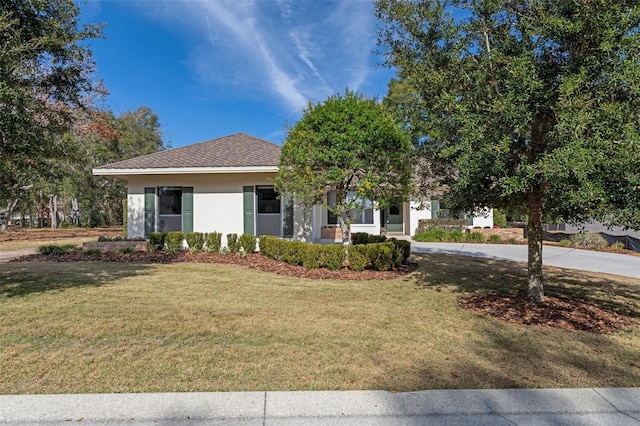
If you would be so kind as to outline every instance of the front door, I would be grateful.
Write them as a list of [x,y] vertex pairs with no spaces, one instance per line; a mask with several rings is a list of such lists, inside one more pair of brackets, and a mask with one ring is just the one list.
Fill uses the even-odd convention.
[[402,204],[398,204],[396,205],[392,205],[386,209],[386,228],[387,232],[401,233],[404,231],[403,227],[403,223]]

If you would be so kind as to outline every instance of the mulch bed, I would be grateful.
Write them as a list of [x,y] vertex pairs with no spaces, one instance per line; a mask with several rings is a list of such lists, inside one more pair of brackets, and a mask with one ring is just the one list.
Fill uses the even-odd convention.
[[484,315],[495,317],[506,322],[530,325],[537,325],[575,331],[586,331],[596,333],[607,333],[632,326],[633,322],[627,317],[606,309],[582,302],[559,297],[545,296],[542,303],[538,304],[527,299],[525,294],[479,294],[458,298],[458,304],[468,310]]
[[258,253],[250,254],[243,257],[237,254],[201,253],[185,252],[170,253],[165,251],[153,252],[137,252],[126,254],[118,254],[111,252],[106,252],[98,254],[84,254],[78,251],[74,251],[63,255],[55,256],[45,256],[37,254],[19,257],[12,262],[37,261],[71,262],[80,261],[122,262],[165,263],[185,262],[202,263],[234,264],[286,276],[314,279],[359,280],[385,280],[394,279],[409,274],[417,268],[417,263],[409,262],[396,270],[382,272],[378,271],[368,270],[357,272],[344,268],[337,270],[329,270],[325,268],[313,269],[307,269],[302,266],[296,266],[268,258]]

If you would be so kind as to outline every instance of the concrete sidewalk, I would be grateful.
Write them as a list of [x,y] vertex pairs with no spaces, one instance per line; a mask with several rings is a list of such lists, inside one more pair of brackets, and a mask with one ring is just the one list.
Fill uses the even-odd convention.
[[640,425],[640,388],[587,388],[581,389],[451,390],[436,390],[402,393],[391,393],[382,391],[257,392],[126,394],[22,395],[0,395],[0,424],[21,425],[43,425],[80,423],[90,425],[124,424],[143,425],[419,425],[427,424],[446,425],[538,425],[546,424],[581,425]]
[[[635,278],[640,278],[640,256],[636,256],[570,248],[565,248],[545,245],[542,252],[544,265],[624,276]],[[426,243],[411,241],[413,253],[438,253],[459,255],[492,259],[508,260],[527,263],[527,245],[493,244],[436,243]]]

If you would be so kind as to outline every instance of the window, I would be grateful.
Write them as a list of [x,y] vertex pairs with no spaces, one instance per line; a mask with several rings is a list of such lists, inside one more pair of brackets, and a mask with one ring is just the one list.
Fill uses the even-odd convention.
[[[350,210],[349,215],[352,224],[373,224],[373,204],[370,200],[359,198],[357,192],[353,191],[348,191],[347,196],[347,203],[350,203],[355,200],[361,207]],[[327,195],[327,202],[329,206],[334,207],[336,204],[336,191],[330,191]],[[337,215],[328,210],[327,211],[327,224],[338,224]]]
[[180,215],[182,212],[182,187],[158,187],[159,209],[158,213],[161,215]]
[[277,196],[278,195],[273,186],[258,186],[256,187],[258,210],[258,214],[281,214],[281,203]]

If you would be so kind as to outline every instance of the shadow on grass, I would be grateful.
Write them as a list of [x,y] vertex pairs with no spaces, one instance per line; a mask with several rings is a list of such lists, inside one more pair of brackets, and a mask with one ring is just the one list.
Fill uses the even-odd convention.
[[[414,259],[420,265],[412,277],[418,287],[440,290],[446,288],[462,293],[482,293],[493,292],[504,293],[527,292],[527,265],[518,262],[444,254],[414,254]],[[553,267],[544,267],[544,287],[546,295],[563,297],[596,305],[631,317],[640,318],[640,280],[636,279]]]
[[151,273],[154,267],[150,264],[130,263],[84,262],[22,262],[2,264],[0,271],[0,297],[9,297],[24,296],[34,293],[63,290],[73,288],[91,286],[95,287],[124,278]]

